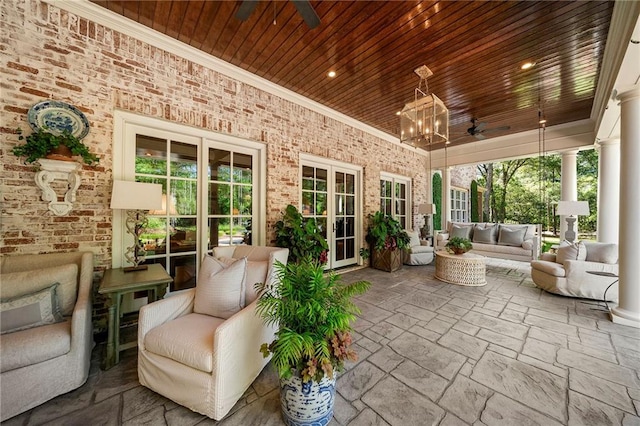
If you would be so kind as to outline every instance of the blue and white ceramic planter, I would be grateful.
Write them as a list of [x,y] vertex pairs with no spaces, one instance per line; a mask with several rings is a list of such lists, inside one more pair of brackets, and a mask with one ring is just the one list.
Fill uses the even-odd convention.
[[288,426],[325,426],[332,420],[335,395],[335,390],[336,378],[330,379],[325,376],[320,382],[311,381],[303,383],[300,377],[294,374],[290,379],[280,379],[280,395],[283,419]]

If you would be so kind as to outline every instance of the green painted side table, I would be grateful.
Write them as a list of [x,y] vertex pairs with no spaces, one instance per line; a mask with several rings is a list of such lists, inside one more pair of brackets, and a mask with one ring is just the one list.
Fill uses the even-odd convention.
[[149,264],[147,270],[124,272],[123,268],[111,269],[106,270],[100,286],[98,292],[108,297],[108,333],[106,353],[103,366],[106,371],[119,362],[120,351],[137,346],[137,341],[120,344],[120,324],[122,295],[129,293],[147,291],[149,303],[163,298],[167,287],[173,280],[161,264]]

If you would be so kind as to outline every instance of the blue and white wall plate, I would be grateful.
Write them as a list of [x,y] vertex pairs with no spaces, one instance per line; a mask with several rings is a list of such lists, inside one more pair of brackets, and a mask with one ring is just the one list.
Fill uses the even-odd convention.
[[28,123],[35,132],[41,128],[46,127],[49,132],[56,134],[61,134],[66,129],[79,139],[85,138],[89,131],[89,123],[85,115],[78,109],[74,106],[61,101],[50,100],[46,100],[33,105],[28,112],[27,117]]

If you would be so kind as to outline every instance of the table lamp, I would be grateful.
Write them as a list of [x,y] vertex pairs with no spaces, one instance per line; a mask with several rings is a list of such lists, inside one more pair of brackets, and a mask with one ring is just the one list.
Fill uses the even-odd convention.
[[573,243],[577,234],[574,230],[574,225],[578,215],[589,215],[589,206],[587,201],[559,201],[558,204],[557,215],[564,216],[567,223],[567,229],[565,233],[565,238],[568,242]]
[[134,245],[129,247],[125,253],[125,258],[135,266],[123,268],[125,272],[130,272],[148,269],[148,265],[140,265],[145,259],[146,252],[140,239],[140,235],[147,224],[147,210],[158,210],[162,208],[162,185],[158,184],[146,183],[127,181],[114,181],[113,184],[112,196],[110,205],[111,209],[119,209],[126,210],[126,227],[128,232],[134,236]]
[[430,229],[429,220],[429,216],[436,213],[436,204],[426,203],[418,206],[418,214],[424,214],[425,223],[421,231],[421,236],[423,239],[430,235]]

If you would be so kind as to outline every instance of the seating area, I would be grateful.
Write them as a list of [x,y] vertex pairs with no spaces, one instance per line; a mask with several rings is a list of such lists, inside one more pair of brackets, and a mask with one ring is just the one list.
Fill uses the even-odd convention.
[[[362,310],[354,335],[359,361],[350,364],[338,380],[335,415],[331,425],[496,424],[532,424],[619,425],[636,424],[639,420],[636,408],[640,399],[640,333],[637,329],[610,323],[603,307],[588,301],[554,295],[537,288],[531,280],[528,263],[487,258],[487,286],[471,288],[442,283],[434,278],[435,265],[405,267],[393,274],[366,268],[342,274],[345,281],[369,280],[374,286],[356,301]],[[212,421],[140,385],[137,379],[138,352],[134,349],[123,352],[123,360],[109,371],[99,369],[99,347],[94,350],[90,374],[85,385],[10,420],[7,424],[100,424],[207,425]],[[274,371],[269,364],[255,380],[219,425],[281,425],[278,380]]]
[[614,302],[618,302],[618,286],[613,284],[617,283],[618,271],[618,245],[593,242],[582,242],[571,244],[564,242],[558,249],[556,254],[550,253],[544,253],[539,260],[531,261],[531,274],[533,282],[539,287],[549,292],[567,296]]
[[537,259],[539,255],[539,234],[538,226],[533,224],[505,224],[462,222],[447,222],[446,230],[438,234],[436,238],[437,249],[444,249],[450,237],[458,237],[470,239],[473,244],[472,252],[483,256],[525,261],[529,261]]
[[3,257],[0,267],[2,273],[0,291],[2,302],[2,314],[0,324],[2,328],[2,344],[0,348],[1,419],[7,419],[39,405],[57,396],[73,390],[84,384],[88,377],[93,344],[92,305],[93,254],[88,251]]

